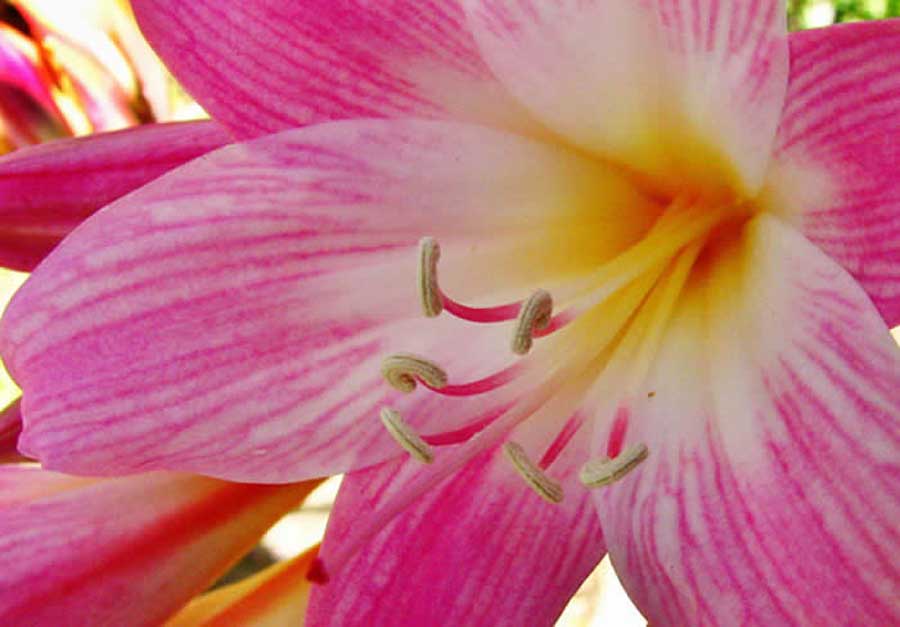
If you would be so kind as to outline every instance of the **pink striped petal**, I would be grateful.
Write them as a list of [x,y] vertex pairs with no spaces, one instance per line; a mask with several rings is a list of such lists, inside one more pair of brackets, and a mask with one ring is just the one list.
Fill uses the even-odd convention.
[[63,140],[17,151],[0,159],[0,265],[19,270],[31,270],[77,225],[96,210],[172,169],[229,141],[229,135],[216,122],[201,122],[149,125],[124,131]]
[[[476,626],[513,625],[552,625],[574,593],[605,553],[599,521],[586,491],[578,484],[577,473],[584,451],[567,450],[552,469],[568,494],[561,504],[548,504],[532,491],[497,447],[479,455],[457,474],[424,495],[367,544],[325,584],[313,587],[306,624],[354,626],[395,624],[414,625],[439,624]],[[408,488],[424,467],[415,461],[395,461],[346,475],[331,516],[321,554],[327,569],[329,558],[386,500]]]
[[897,559],[900,541],[900,353],[878,313],[852,278],[789,226],[765,216],[747,226],[740,247],[719,251],[715,269],[680,308],[645,389],[656,393],[633,406],[627,444],[644,441],[651,451],[648,460],[627,478],[596,496],[613,564],[634,601],[652,624],[885,625],[900,623],[900,570]]
[[[419,427],[442,432],[496,410],[511,399],[492,395],[453,399],[424,392],[402,396],[381,381],[380,362],[388,354],[411,351],[439,361],[459,383],[486,376],[513,361],[508,348],[509,325],[475,326],[444,317],[432,320],[421,317],[416,284],[417,242],[424,235],[436,236],[445,246],[440,276],[447,290],[467,302],[524,297],[553,277],[581,271],[624,247],[639,234],[648,203],[619,179],[576,154],[481,127],[436,122],[348,121],[290,131],[213,152],[103,209],[77,229],[34,273],[7,308],[0,337],[4,359],[23,391],[24,433],[19,446],[50,468],[91,475],[157,469],[183,470],[238,480],[281,482],[330,474],[380,461],[398,452],[378,421],[378,408],[388,401]],[[578,215],[597,220],[597,229],[565,229]],[[571,249],[593,250],[573,260]]]
[[0,622],[6,625],[158,625],[223,574],[234,561],[251,548],[270,525],[304,498],[317,482],[275,487],[233,484],[188,475],[152,474],[107,480],[73,478],[25,466],[0,466],[0,529]]
[[900,19],[837,26],[791,34],[791,77],[787,101],[777,143],[777,161],[770,175],[773,208],[790,216],[810,239],[845,267],[865,289],[890,326],[900,324],[900,179],[896,173],[900,157]]
[[512,92],[541,119],[572,142],[650,174],[669,190],[685,188],[685,178],[714,194],[723,190],[709,188],[711,182],[727,183],[746,195],[759,187],[769,158],[787,81],[787,42],[784,0],[756,0],[741,2],[722,0],[567,0],[552,3],[527,0],[465,0],[464,4],[485,59]]
[[246,138],[320,121],[365,117],[398,117],[409,116],[489,122],[509,129],[532,125],[481,61],[457,0],[393,0],[387,3],[364,0],[304,0],[290,3],[279,0],[199,0],[187,3],[176,0],[136,0],[132,3],[144,34],[180,81],[210,114]]

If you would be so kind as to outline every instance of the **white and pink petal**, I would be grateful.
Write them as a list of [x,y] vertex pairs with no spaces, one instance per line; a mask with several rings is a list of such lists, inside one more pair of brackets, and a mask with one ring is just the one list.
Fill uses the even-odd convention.
[[[615,175],[573,153],[481,127],[436,122],[348,121],[290,131],[213,152],[101,210],[72,233],[19,291],[5,314],[2,329],[2,355],[24,392],[21,449],[52,469],[103,475],[171,468],[239,480],[283,482],[330,474],[377,462],[397,453],[380,424],[377,409],[389,402],[419,428],[443,432],[508,404],[504,395],[457,400],[420,393],[402,397],[381,381],[380,361],[393,352],[415,352],[439,361],[459,383],[484,376],[509,363],[508,327],[478,327],[442,317],[434,321],[421,318],[416,287],[417,242],[424,235],[436,236],[445,247],[440,276],[446,290],[468,302],[523,297],[557,277],[578,272],[628,245],[644,226],[652,206]],[[601,228],[572,230],[576,215],[591,215]],[[577,257],[569,253],[587,239],[593,252]],[[557,234],[549,243],[537,236]]]
[[81,222],[98,209],[165,173],[209,151],[229,143],[231,135],[214,121],[149,125],[117,132],[103,133],[80,138],[59,140],[16,151],[0,159],[0,265],[18,270],[31,270],[67,235]]
[[721,0],[564,0],[556,3],[531,0],[464,0],[467,13],[484,58],[507,87],[542,121],[572,142],[651,177],[654,184],[668,192],[677,191],[685,182],[714,196],[734,190],[748,195],[760,187],[769,159],[786,88],[788,59],[784,0],[725,1]]
[[363,0],[305,0],[297,3],[278,0],[206,0],[187,3],[171,0],[137,0],[132,4],[143,32],[170,69],[211,115],[246,138],[321,121],[366,117],[420,117],[476,121],[506,128],[533,129],[536,125],[500,85],[482,61],[457,0],[394,0],[386,3]]
[[[585,447],[571,446],[553,466],[554,476],[568,493],[560,504],[548,504],[529,488],[498,447],[492,446],[471,460],[462,470],[415,499],[336,572],[329,572],[330,580],[312,590],[307,620],[310,626],[393,624],[401,617],[405,624],[448,624],[483,625],[552,625],[585,578],[606,553],[600,526],[589,496],[578,484],[577,475]],[[419,475],[427,471],[417,461],[397,460],[346,475],[331,515],[321,555],[327,570],[330,557],[356,535],[361,522],[417,483]]]
[[645,442],[651,455],[632,475],[596,496],[612,561],[631,597],[652,624],[896,624],[900,576],[894,556],[900,547],[896,521],[900,515],[900,354],[881,318],[852,278],[793,229],[769,216],[752,221],[738,239],[720,248],[708,273],[689,293],[672,322],[643,393],[629,407],[631,415],[625,444]]
[[791,71],[787,98],[776,145],[776,158],[769,174],[768,207],[792,220],[813,242],[844,266],[868,293],[890,327],[900,324],[900,181],[897,177],[900,149],[900,19],[839,25],[790,35]]

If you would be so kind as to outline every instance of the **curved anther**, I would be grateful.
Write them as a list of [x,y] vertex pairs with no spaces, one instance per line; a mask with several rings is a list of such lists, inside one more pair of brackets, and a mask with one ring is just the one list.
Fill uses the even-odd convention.
[[440,258],[440,246],[434,238],[427,237],[420,239],[419,250],[418,283],[421,304],[426,317],[437,317],[443,310],[443,303],[438,285],[437,272],[437,264]]
[[560,485],[544,473],[527,455],[521,446],[514,442],[506,442],[503,447],[504,453],[519,473],[536,493],[549,502],[558,504],[563,498],[563,491]]
[[526,300],[522,304],[518,314],[511,344],[512,351],[516,354],[521,355],[527,354],[532,348],[534,331],[546,328],[550,324],[553,307],[552,296],[546,290],[537,290]]
[[387,430],[397,443],[415,459],[423,463],[429,464],[433,462],[434,458],[431,447],[404,421],[398,412],[390,408],[381,408],[380,417]]
[[637,444],[623,451],[613,459],[605,458],[591,461],[584,465],[580,473],[580,480],[587,488],[596,488],[609,485],[621,479],[635,468],[649,456],[649,450],[645,444]]
[[381,370],[384,377],[391,386],[404,393],[409,393],[415,390],[418,381],[422,381],[430,387],[436,389],[441,389],[447,385],[447,376],[442,368],[430,361],[418,356],[410,354],[395,354],[387,357],[383,360]]

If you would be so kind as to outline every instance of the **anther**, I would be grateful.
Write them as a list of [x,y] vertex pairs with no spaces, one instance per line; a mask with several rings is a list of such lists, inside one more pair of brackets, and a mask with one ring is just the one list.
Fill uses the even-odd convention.
[[515,354],[523,355],[529,352],[533,344],[533,337],[534,331],[544,329],[550,324],[553,307],[552,296],[546,290],[538,290],[522,303],[516,322],[511,345],[512,350]]
[[545,474],[538,467],[527,455],[521,446],[514,442],[506,442],[503,447],[504,453],[531,488],[547,501],[553,503],[560,503],[563,498],[563,491],[560,485]]
[[423,463],[429,464],[433,462],[434,458],[431,447],[403,420],[399,412],[390,408],[381,408],[380,417],[387,430],[397,443],[415,459]]
[[430,387],[436,389],[441,389],[447,385],[447,376],[443,369],[432,362],[418,356],[409,354],[395,354],[387,357],[383,360],[381,370],[384,377],[390,385],[401,392],[408,393],[414,391],[417,385],[417,381],[421,381]]
[[635,468],[649,456],[649,450],[645,444],[637,444],[628,448],[612,459],[606,458],[591,461],[584,465],[580,473],[580,480],[587,488],[596,488],[609,485],[621,479]]
[[434,238],[427,237],[420,239],[419,248],[419,256],[418,279],[420,299],[423,310],[426,317],[437,317],[443,310],[443,303],[438,285],[437,272],[437,266],[440,256],[440,246]]

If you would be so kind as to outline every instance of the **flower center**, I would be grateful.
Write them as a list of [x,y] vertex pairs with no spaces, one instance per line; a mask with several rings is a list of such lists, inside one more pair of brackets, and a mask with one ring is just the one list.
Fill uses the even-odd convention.
[[[437,240],[427,236],[420,241],[418,285],[423,312],[428,318],[446,314],[471,322],[485,324],[513,322],[509,348],[521,358],[512,365],[479,380],[455,383],[440,365],[424,357],[405,353],[391,355],[383,360],[382,373],[388,384],[404,393],[415,393],[420,384],[431,393],[457,397],[496,393],[501,388],[517,384],[527,392],[512,406],[452,431],[419,435],[393,408],[383,408],[381,417],[385,427],[403,449],[424,464],[435,460],[435,447],[465,443],[489,427],[510,431],[517,425],[546,416],[552,406],[572,414],[535,462],[520,444],[509,440],[502,446],[507,459],[530,487],[546,501],[561,502],[564,490],[550,475],[552,464],[586,425],[610,425],[605,457],[586,461],[579,476],[584,487],[599,488],[621,479],[648,457],[649,451],[644,443],[625,444],[630,416],[626,405],[645,381],[668,321],[702,251],[719,229],[748,216],[744,206],[708,207],[679,198],[666,209],[640,240],[578,281],[564,303],[556,303],[548,291],[538,288],[525,300],[488,307],[474,307],[459,303],[442,290],[437,277],[441,251]],[[539,341],[546,349],[534,355],[531,350]],[[555,403],[563,397],[570,403]]]

